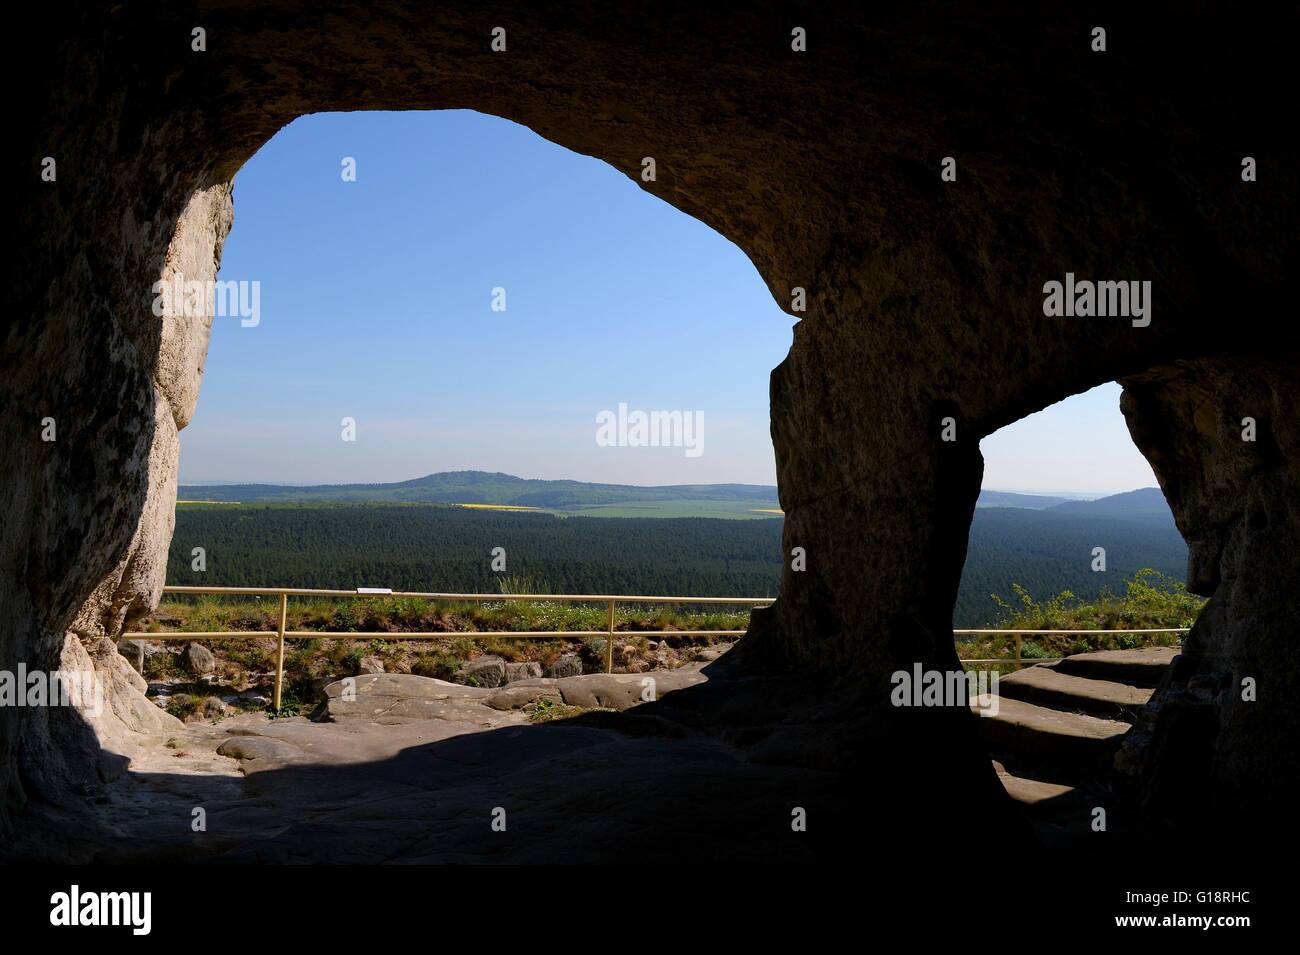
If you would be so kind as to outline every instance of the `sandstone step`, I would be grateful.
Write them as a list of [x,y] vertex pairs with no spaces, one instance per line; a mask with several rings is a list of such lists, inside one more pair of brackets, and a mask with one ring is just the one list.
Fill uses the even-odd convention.
[[1065,848],[1082,845],[1092,836],[1096,808],[1103,807],[1109,814],[1114,812],[1113,796],[1092,782],[1036,778],[1042,767],[1028,768],[1014,764],[1009,768],[997,760],[993,760],[993,767],[1009,797],[1023,808],[1025,818],[1039,843],[1046,848]]
[[1129,728],[1128,724],[1084,714],[1066,712],[1007,697],[990,698],[987,693],[972,700],[972,710],[978,712],[997,706],[997,715],[978,718],[982,732],[991,752],[1013,755],[1018,763],[1064,768],[1090,775],[1102,767],[1118,748],[1121,739]]
[[1015,801],[1027,806],[1036,806],[1051,800],[1066,799],[1076,792],[1076,788],[1068,784],[1036,779],[1023,775],[1018,775],[1009,771],[1001,762],[994,760],[993,766],[1008,795]]
[[1153,692],[1151,688],[1103,679],[1093,679],[1072,674],[1047,665],[1041,665],[1026,668],[999,679],[999,692],[1003,698],[1011,698],[1064,710],[1084,713],[1131,723]]
[[1144,686],[1153,688],[1158,684],[1168,666],[1179,652],[1178,648],[1153,647],[1129,650],[1103,651],[1073,655],[1056,662],[1052,667],[1060,672],[1076,676]]

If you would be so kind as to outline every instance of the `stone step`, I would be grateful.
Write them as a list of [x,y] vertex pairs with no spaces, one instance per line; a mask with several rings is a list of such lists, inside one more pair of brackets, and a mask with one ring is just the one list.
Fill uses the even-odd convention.
[[1076,676],[1153,688],[1157,685],[1179,650],[1174,647],[1154,647],[1129,650],[1103,651],[1071,655],[1050,666],[1060,672]]
[[1068,799],[1077,792],[1076,787],[1068,784],[1036,779],[1011,772],[999,760],[993,760],[993,766],[1008,795],[1014,800],[1026,806],[1037,806],[1052,800],[1063,800]]
[[980,728],[992,753],[1012,755],[1016,763],[1070,770],[1090,776],[1102,769],[1118,748],[1120,741],[1129,728],[1128,724],[1084,714],[1066,712],[1007,697],[992,698],[986,693],[972,700],[972,710],[979,712],[997,706],[996,715],[979,717]]
[[1040,665],[1027,668],[1000,678],[998,686],[1001,696],[1073,712],[1081,712],[1100,717],[1132,723],[1138,712],[1151,696],[1153,689],[1104,679],[1093,679],[1068,673],[1048,665]]

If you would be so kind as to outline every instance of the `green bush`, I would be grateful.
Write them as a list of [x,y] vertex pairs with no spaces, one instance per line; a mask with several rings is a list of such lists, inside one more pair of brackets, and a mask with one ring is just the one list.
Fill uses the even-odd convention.
[[[1071,591],[1063,591],[1045,602],[1038,602],[1021,585],[1013,585],[1018,607],[994,593],[993,599],[1003,612],[996,628],[1027,630],[1131,630],[1191,627],[1206,601],[1186,592],[1184,583],[1147,567],[1124,582],[1125,592],[1120,598],[1105,590],[1094,602],[1080,602]],[[1060,656],[1097,650],[1130,649],[1153,645],[1178,646],[1181,635],[1174,633],[1150,634],[1043,635],[1023,642],[1022,657],[1031,658]],[[999,655],[987,641],[966,641],[966,650],[982,646],[981,652],[963,654],[982,657]]]
[[414,662],[411,667],[411,672],[416,675],[445,680],[450,680],[451,676],[464,665],[464,659],[451,654],[421,654]]

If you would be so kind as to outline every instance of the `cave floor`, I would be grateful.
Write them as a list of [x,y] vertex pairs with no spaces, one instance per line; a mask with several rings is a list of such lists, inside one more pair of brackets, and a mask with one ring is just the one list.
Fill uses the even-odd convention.
[[[92,840],[80,832],[63,847],[45,846],[44,854],[90,862],[273,863],[375,863],[621,861],[668,858],[684,844],[725,845],[742,855],[802,856],[807,844],[790,826],[792,807],[818,802],[828,776],[823,770],[756,763],[721,738],[658,715],[639,715],[645,678],[654,677],[659,698],[708,682],[698,663],[677,670],[523,681],[495,691],[400,674],[357,677],[353,699],[336,683],[313,718],[270,719],[260,712],[186,725],[167,736],[143,741],[125,774],[86,796],[100,830]],[[532,723],[525,707],[539,700],[587,708],[580,718]],[[755,820],[767,820],[764,838],[754,839]]]
[[[810,861],[855,851],[853,847],[942,842],[972,819],[982,820],[1006,845],[1059,843],[1061,800],[1035,795],[1022,803],[1056,807],[1046,830],[1006,795],[987,758],[988,788],[975,786],[976,769],[915,762],[902,740],[891,756],[879,736],[860,765],[843,765],[846,739],[863,736],[860,700],[835,702],[832,694],[813,712],[791,713],[782,693],[807,700],[809,691],[781,681],[728,678],[726,665],[695,663],[677,670],[521,681],[495,690],[400,674],[369,675],[332,684],[314,718],[271,719],[261,712],[187,724],[166,735],[142,740],[121,777],[86,790],[84,807],[46,807],[18,856],[77,862],[198,864],[563,862]],[[581,716],[535,723],[530,716],[539,707],[582,707]],[[645,702],[646,680],[653,678],[655,701]],[[961,802],[955,819],[951,811],[954,791]]]

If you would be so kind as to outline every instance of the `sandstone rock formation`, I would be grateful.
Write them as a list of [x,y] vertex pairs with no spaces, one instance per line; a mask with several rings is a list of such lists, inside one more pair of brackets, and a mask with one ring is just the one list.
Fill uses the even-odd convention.
[[1230,828],[1248,828],[1261,820],[1285,819],[1294,809],[1296,779],[1300,777],[1300,659],[1295,638],[1300,576],[1300,366],[1296,361],[1245,361],[1223,358],[1183,362],[1126,379],[1122,406],[1134,439],[1155,468],[1189,547],[1188,587],[1211,599],[1185,641],[1183,651],[1121,754],[1120,765],[1149,814],[1195,825],[1209,814]]
[[[178,439],[197,401],[210,321],[154,316],[150,290],[160,278],[212,279],[232,220],[232,178],[251,154],[296,116],[324,110],[468,108],[503,116],[623,171],[641,187],[715,228],[743,249],[796,323],[791,353],[771,375],[771,412],[788,553],[802,547],[807,570],[786,569],[780,598],[725,661],[726,688],[693,697],[697,722],[726,726],[756,762],[866,773],[872,748],[889,745],[899,767],[872,797],[914,813],[937,839],[946,787],[968,802],[1001,798],[967,712],[900,712],[885,705],[888,674],[902,667],[956,667],[950,620],[982,467],[978,441],[1004,424],[1099,383],[1121,378],[1133,437],[1152,462],[1193,551],[1192,584],[1213,599],[1131,762],[1152,813],[1165,813],[1185,786],[1239,820],[1294,792],[1297,632],[1296,324],[1264,324],[1294,311],[1296,185],[1292,152],[1267,94],[1288,87],[1286,34],[1197,5],[1108,14],[1111,51],[1092,52],[1088,13],[1039,3],[987,10],[923,1],[854,11],[761,2],[738,14],[698,4],[681,16],[657,6],[641,15],[583,1],[558,14],[540,5],[508,1],[487,17],[477,4],[379,0],[364,17],[336,0],[234,0],[217,5],[42,6],[10,68],[20,154],[12,286],[1,361],[0,667],[94,666],[111,684],[112,714],[94,721],[63,710],[0,712],[0,831],[32,802],[56,804],[97,773],[99,743],[165,722],[110,639],[159,595],[172,524]],[[1044,317],[1041,286],[1066,275],[1153,282],[1153,321]],[[761,674],[836,673],[837,678],[756,685]],[[1254,414],[1260,438],[1242,445],[1238,418]],[[1239,700],[1240,677],[1258,680],[1258,702]],[[507,29],[508,51],[490,50],[492,27]],[[807,29],[808,51],[791,50],[791,27]],[[1242,157],[1257,161],[1258,181],[1241,180]],[[640,180],[645,156],[656,158],[657,180]],[[956,158],[956,181],[939,178],[947,156]],[[57,423],[57,440],[41,440],[45,418]],[[58,164],[54,182],[41,178],[46,156]],[[193,50],[194,28],[205,29],[206,50]]]

